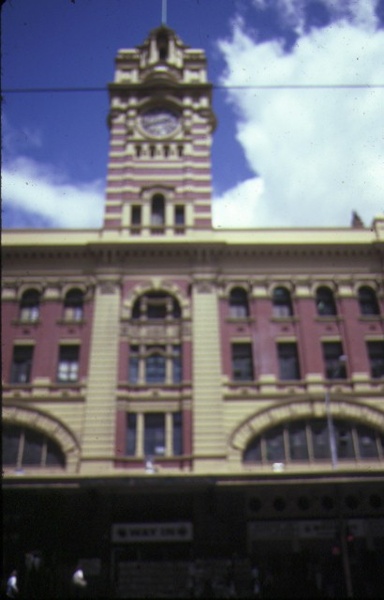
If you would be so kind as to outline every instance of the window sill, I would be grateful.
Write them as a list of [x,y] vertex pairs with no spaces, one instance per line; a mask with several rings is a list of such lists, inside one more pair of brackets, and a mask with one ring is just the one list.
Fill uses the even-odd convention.
[[336,315],[318,315],[315,317],[315,321],[320,322],[339,322],[343,321],[343,317]]
[[56,324],[61,325],[69,325],[73,326],[74,325],[78,325],[82,326],[86,324],[86,321],[83,319],[78,319],[80,320],[74,319],[60,319],[56,321]]
[[36,327],[37,326],[41,324],[41,320],[40,319],[28,321],[29,320],[24,320],[16,319],[11,322],[12,325],[29,327],[32,326]]
[[295,316],[291,315],[293,316],[272,316],[270,319],[271,322],[284,323],[294,323],[299,322],[299,318]]

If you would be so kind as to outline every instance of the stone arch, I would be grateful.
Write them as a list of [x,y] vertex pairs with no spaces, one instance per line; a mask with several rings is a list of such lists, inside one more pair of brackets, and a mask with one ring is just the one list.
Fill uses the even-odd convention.
[[128,298],[123,301],[123,312],[125,318],[129,318],[131,314],[133,306],[139,297],[151,292],[164,292],[174,297],[179,303],[182,313],[183,318],[188,318],[190,315],[190,304],[177,285],[170,282],[161,281],[157,280],[157,281],[141,283],[136,285],[131,291]]
[[[310,399],[297,401],[292,400],[266,409],[258,413],[253,415],[245,421],[235,430],[230,438],[230,446],[236,451],[240,453],[244,451],[249,442],[256,436],[267,430],[285,422],[309,418],[320,418],[326,416],[325,399]],[[330,407],[331,413],[334,418],[352,420],[379,430],[384,432],[384,413],[375,408],[353,400],[335,398],[331,400]]]
[[54,417],[39,410],[28,408],[16,404],[12,406],[4,406],[2,412],[3,424],[12,424],[27,427],[41,431],[58,444],[66,458],[66,471],[74,473],[78,470],[80,458],[80,446],[76,438],[64,424]]

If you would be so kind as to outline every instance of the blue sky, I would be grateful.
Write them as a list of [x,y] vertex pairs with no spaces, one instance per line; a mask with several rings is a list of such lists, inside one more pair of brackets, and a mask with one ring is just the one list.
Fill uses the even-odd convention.
[[[175,30],[186,44],[206,50],[210,80],[220,88],[214,89],[214,108],[218,121],[212,152],[215,225],[244,227],[349,226],[352,209],[358,211],[367,225],[378,213],[384,213],[384,144],[383,129],[384,83],[384,0],[167,0],[167,24]],[[3,227],[100,227],[102,213],[108,149],[106,118],[108,111],[107,83],[113,80],[116,50],[142,44],[150,29],[160,25],[162,0],[8,0],[2,8],[2,85],[3,89],[2,134],[3,152],[2,207]],[[8,88],[105,88],[100,92],[7,93]],[[319,83],[332,87],[318,88]],[[356,87],[369,83],[369,88]]]

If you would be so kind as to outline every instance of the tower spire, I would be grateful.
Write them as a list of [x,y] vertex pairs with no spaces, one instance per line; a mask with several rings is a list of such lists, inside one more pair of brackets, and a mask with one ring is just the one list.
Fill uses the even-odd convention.
[[167,0],[162,0],[162,17],[161,22],[162,20],[162,25],[166,25],[167,17]]

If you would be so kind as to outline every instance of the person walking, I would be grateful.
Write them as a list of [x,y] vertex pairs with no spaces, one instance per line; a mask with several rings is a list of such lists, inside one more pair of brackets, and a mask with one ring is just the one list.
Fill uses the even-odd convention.
[[17,598],[19,594],[18,584],[17,579],[17,571],[13,570],[10,575],[7,582],[6,591],[6,597],[9,598]]
[[84,592],[87,586],[87,582],[85,579],[83,570],[79,564],[78,564],[75,571],[72,576],[72,581],[71,581],[73,593],[73,598],[84,598],[85,596]]

